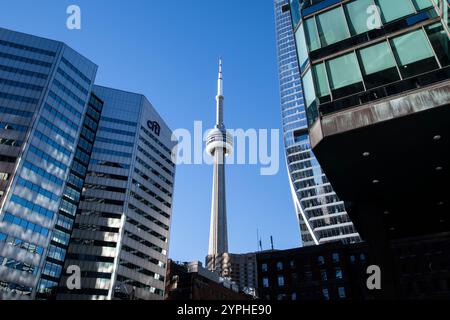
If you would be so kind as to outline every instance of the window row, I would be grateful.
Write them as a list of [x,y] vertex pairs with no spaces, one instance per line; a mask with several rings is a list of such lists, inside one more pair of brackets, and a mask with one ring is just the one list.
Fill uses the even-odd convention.
[[60,68],[58,68],[57,71],[64,79],[70,83],[79,90],[86,95],[88,95],[88,90],[86,89],[69,75],[64,71]]
[[136,157],[136,162],[143,166],[144,167],[149,170],[156,176],[171,187],[173,186],[173,182],[161,175],[158,171],[153,168],[146,162],[140,158],[138,157]]
[[61,62],[71,69],[74,72],[89,85],[91,84],[91,80],[86,76],[77,68],[66,59],[67,58],[62,57],[61,60]]
[[0,232],[0,242],[4,242],[8,244],[25,250],[31,253],[35,253],[39,255],[43,255],[44,248],[18,238],[15,238],[6,234]]
[[71,156],[71,151],[68,149],[62,146],[52,139],[46,135],[41,132],[37,130],[35,132],[35,137],[40,140],[44,142],[55,149],[55,150],[59,151],[65,155],[69,157]]
[[16,195],[12,195],[10,201],[21,206],[49,219],[52,220],[54,216],[54,212],[51,211],[45,208],[27,200],[20,197]]
[[101,119],[101,121],[103,121],[120,124],[127,125],[132,127],[135,128],[137,127],[137,123],[135,122],[128,121],[119,119],[109,118],[111,117],[102,116]]
[[31,191],[36,192],[36,193],[45,197],[50,200],[57,202],[60,199],[57,195],[52,192],[45,189],[40,186],[33,183],[21,177],[20,177],[18,178],[17,179],[17,184],[30,190]]
[[122,157],[127,158],[131,158],[132,154],[131,153],[121,152],[113,150],[107,149],[93,147],[93,152],[98,153],[105,154],[109,155]]
[[21,125],[17,124],[2,122],[0,122],[0,129],[10,130],[22,132],[26,132],[28,130],[28,126]]
[[26,111],[22,110],[5,107],[1,107],[0,105],[0,113],[2,113],[19,116],[29,118],[33,116],[33,112]]
[[52,66],[52,63],[50,63],[39,60],[28,58],[11,54],[3,53],[5,52],[0,52],[0,57],[3,58],[11,60],[16,61],[22,62],[39,66],[49,68]]
[[76,131],[78,130],[78,125],[65,116],[47,103],[44,105],[44,109],[46,110],[69,126],[71,128]]
[[33,145],[31,145],[29,149],[29,151],[33,153],[42,159],[48,162],[65,171],[67,168],[67,166],[63,163],[57,160],[49,155],[43,151],[39,149]]
[[21,261],[19,261],[9,258],[7,258],[0,256],[0,266],[3,266],[8,268],[17,270],[29,273],[35,275],[38,273],[38,267],[33,266],[25,263]]
[[56,55],[56,52],[39,48],[24,45],[4,40],[0,40],[0,45],[3,46],[18,49],[41,54],[53,57]]
[[111,139],[100,137],[96,137],[96,141],[101,142],[117,145],[125,146],[129,147],[133,147],[134,144],[131,142],[127,142],[115,139]]
[[73,99],[76,103],[83,107],[84,107],[85,103],[85,100],[84,100],[79,97],[64,85],[59,81],[59,80],[55,79],[53,80],[53,84],[68,96]]
[[35,85],[33,84],[16,81],[11,80],[7,79],[0,78],[0,85],[16,87],[16,88],[20,88],[28,90],[36,91],[40,91],[39,92],[43,90],[43,87],[41,86]]
[[10,100],[31,104],[37,104],[39,100],[37,99],[32,98],[23,96],[16,95],[2,92],[0,92],[0,98]]
[[0,139],[0,145],[4,145],[8,146],[19,147],[23,144],[23,141],[13,139],[1,138]]
[[4,217],[4,221],[18,226],[25,230],[29,230],[35,233],[40,234],[46,237],[49,234],[49,230],[46,228],[15,216],[10,213],[6,212],[5,216]]
[[[407,78],[415,76],[450,64],[449,39],[440,22],[407,33],[367,47],[362,48],[318,64],[313,65],[311,69],[307,71],[303,77],[305,100],[308,108],[315,102],[323,103],[375,88]],[[308,116],[312,114],[308,109]]]
[[74,107],[68,103],[58,95],[54,92],[51,89],[49,92],[49,96],[54,99],[57,104],[63,107],[71,113],[78,119],[81,118],[81,113]]
[[[432,7],[431,0],[355,0],[316,15],[304,21],[305,41],[310,52],[348,38],[371,30],[380,28],[382,25],[415,13],[424,9]],[[300,60],[302,64],[306,60]]]
[[2,65],[0,65],[0,70],[3,71],[11,73],[33,77],[41,79],[47,79],[47,75],[42,73],[30,71],[28,70],[15,68],[13,67]]
[[44,117],[41,117],[39,122],[48,128],[55,133],[61,136],[67,140],[71,143],[75,143],[75,138],[60,128],[55,125]]

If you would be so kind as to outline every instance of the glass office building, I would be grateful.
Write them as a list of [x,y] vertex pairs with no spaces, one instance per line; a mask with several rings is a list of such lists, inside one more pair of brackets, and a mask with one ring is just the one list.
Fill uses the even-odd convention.
[[304,246],[315,245],[330,242],[339,241],[345,243],[351,243],[360,241],[359,236],[345,210],[344,204],[336,195],[332,187],[311,149],[309,137],[307,121],[296,47],[292,26],[288,0],[275,0],[275,10],[280,92],[284,138],[289,179],[293,199],[300,226],[302,242]]
[[80,208],[75,220],[73,232],[66,259],[66,268],[71,265],[79,265],[82,271],[81,290],[68,290],[65,285],[68,276],[62,276],[58,299],[163,299],[171,217],[175,167],[171,157],[171,151],[175,144],[171,139],[171,131],[146,98],[142,95],[94,85],[93,91],[104,103],[99,125],[81,198]]
[[[28,35],[0,28],[0,237],[0,299],[27,299],[36,297],[39,285],[46,285],[41,280],[47,276],[58,277],[62,271],[56,251],[63,255],[70,235],[70,221],[75,213],[79,191],[72,187],[69,182],[72,178],[83,141],[80,135],[86,116],[91,89],[97,70],[97,66],[67,46],[62,43]],[[79,179],[83,179],[83,172],[75,174]]]
[[[163,299],[175,169],[171,154],[175,142],[171,140],[171,131],[147,99],[141,95],[93,85],[98,66],[60,42],[45,39],[0,28],[0,299]],[[67,270],[72,264],[81,268],[81,289],[69,290],[67,286]]]
[[448,170],[447,166],[450,147],[448,148],[450,91],[450,35],[448,27],[449,1],[413,0],[314,0],[304,1],[292,0],[290,5],[293,28],[296,38],[300,72],[302,80],[311,146],[340,198],[348,204],[347,211],[364,239],[391,239],[448,231],[450,222],[448,218]]

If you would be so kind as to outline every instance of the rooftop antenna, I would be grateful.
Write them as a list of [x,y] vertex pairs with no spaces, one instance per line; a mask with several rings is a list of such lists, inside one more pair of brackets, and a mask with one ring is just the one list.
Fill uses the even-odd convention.
[[272,252],[274,249],[274,247],[273,238],[274,237],[270,236],[271,246]]
[[259,244],[259,229],[257,228],[256,232],[257,230],[257,250],[258,252]]

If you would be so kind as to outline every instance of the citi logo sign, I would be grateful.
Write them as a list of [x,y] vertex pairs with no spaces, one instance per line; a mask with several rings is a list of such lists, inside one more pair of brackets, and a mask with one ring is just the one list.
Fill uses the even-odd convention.
[[156,121],[149,120],[148,122],[147,120],[147,125],[150,130],[158,136],[160,136],[161,127],[160,126],[158,122]]

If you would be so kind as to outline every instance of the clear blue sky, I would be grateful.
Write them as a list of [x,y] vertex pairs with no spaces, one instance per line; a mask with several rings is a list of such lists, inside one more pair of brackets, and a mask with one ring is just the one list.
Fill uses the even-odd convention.
[[[218,56],[224,58],[225,122],[228,128],[280,128],[281,124],[277,70],[273,5],[272,0],[130,0],[126,1],[112,0],[15,0],[0,2],[0,26],[15,30],[62,41],[98,64],[97,84],[142,93],[149,99],[171,128],[193,128],[194,120],[203,120],[205,126],[212,127],[215,119],[215,100]],[[239,253],[257,250],[256,229],[259,228],[264,248],[268,249],[270,234],[274,237],[275,247],[280,249],[300,246],[300,236],[289,189],[282,145],[280,141],[280,172],[274,176],[260,176],[258,165],[227,166],[227,185],[229,248],[231,252]],[[204,260],[208,247],[212,174],[212,167],[207,165],[177,166],[169,257],[178,260]],[[66,27],[66,7],[71,4],[79,5],[82,13],[82,29],[69,31]]]

